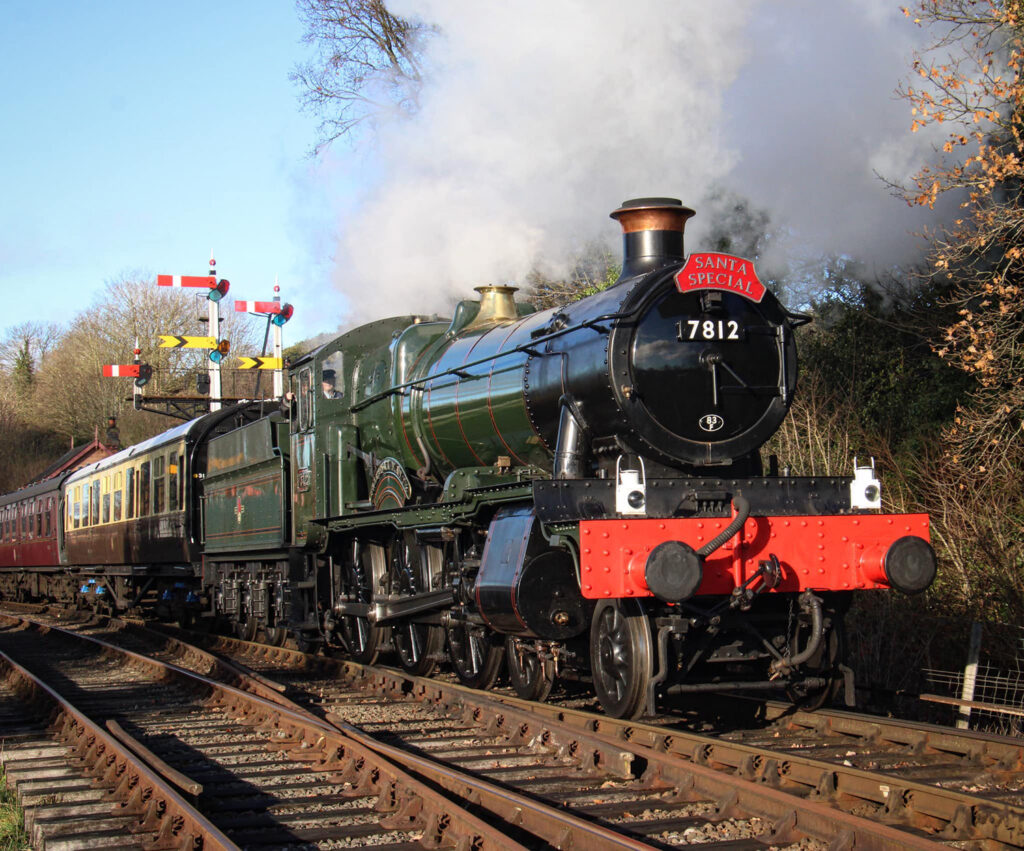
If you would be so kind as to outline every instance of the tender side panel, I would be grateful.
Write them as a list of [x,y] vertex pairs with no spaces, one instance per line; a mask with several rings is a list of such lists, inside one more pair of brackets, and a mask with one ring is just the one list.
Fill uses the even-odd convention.
[[207,553],[242,550],[274,549],[286,546],[285,485],[287,472],[285,461],[276,444],[272,420],[263,419],[209,441],[206,474],[203,489],[205,528],[205,549]]
[[[704,595],[728,594],[756,572],[761,562],[777,555],[782,568],[782,580],[774,592],[889,588],[882,562],[890,546],[900,538],[912,535],[929,540],[928,515],[866,515],[750,517],[740,532],[706,559],[703,578],[696,594]],[[592,599],[652,596],[645,580],[645,568],[651,549],[667,541],[680,541],[697,550],[716,537],[730,523],[730,518],[682,519],[585,520],[579,524],[582,595]]]

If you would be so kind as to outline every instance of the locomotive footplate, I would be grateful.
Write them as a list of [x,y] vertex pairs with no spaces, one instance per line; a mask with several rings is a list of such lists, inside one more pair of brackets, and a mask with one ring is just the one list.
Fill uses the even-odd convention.
[[[729,517],[731,496],[741,492],[750,502],[751,514],[783,516],[851,514],[850,477],[789,477],[782,476],[741,479],[711,478],[648,478],[646,485],[646,514],[650,517]],[[615,482],[610,479],[537,480],[533,485],[536,514],[542,523],[557,523],[616,518]]]

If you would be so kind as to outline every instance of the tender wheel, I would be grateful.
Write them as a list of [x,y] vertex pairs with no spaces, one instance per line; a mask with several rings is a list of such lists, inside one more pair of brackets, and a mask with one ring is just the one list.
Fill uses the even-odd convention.
[[646,688],[653,671],[653,654],[649,622],[639,602],[632,599],[619,600],[602,600],[596,607],[591,629],[590,653],[595,692],[606,713],[615,718],[634,718],[641,714],[646,704]]
[[552,659],[541,659],[535,651],[525,647],[512,635],[506,639],[505,649],[510,682],[518,695],[523,699],[540,702],[545,701],[551,692],[555,680],[554,663]]
[[493,685],[499,675],[504,655],[504,644],[495,641],[484,627],[465,623],[456,623],[446,629],[449,659],[458,678],[465,685],[472,688],[486,689]]
[[273,646],[283,646],[288,638],[289,632],[287,627],[280,626],[278,627],[266,627],[264,631],[266,642]]
[[320,648],[322,642],[319,634],[312,631],[303,631],[295,635],[295,641],[296,647],[300,652],[310,654],[316,654]]
[[[411,536],[403,536],[389,544],[389,579],[392,594],[406,596],[430,590],[432,585],[431,577],[439,572],[441,551],[434,548],[418,548]],[[406,620],[398,623],[392,627],[392,638],[402,668],[413,675],[426,676],[433,672],[444,645],[444,631],[442,627]]]
[[[343,599],[347,602],[368,604],[372,602],[375,591],[380,588],[385,569],[385,552],[381,546],[354,540],[350,550],[340,564]],[[362,664],[371,664],[376,660],[386,636],[386,629],[370,622],[368,618],[361,616],[345,615],[338,618],[338,628],[347,651],[353,660]]]
[[240,639],[246,641],[254,641],[256,637],[259,627],[258,623],[253,617],[248,617],[241,621],[233,621],[235,635]]

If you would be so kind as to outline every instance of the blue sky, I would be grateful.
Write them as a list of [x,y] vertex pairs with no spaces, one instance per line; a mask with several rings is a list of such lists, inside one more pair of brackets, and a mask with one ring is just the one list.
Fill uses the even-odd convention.
[[[310,159],[317,119],[303,112],[288,72],[309,53],[292,0],[180,0],[174,3],[2,0],[0,23],[0,288],[7,308],[0,329],[29,320],[66,322],[90,306],[107,281],[132,273],[204,273],[211,248],[235,299],[270,299],[275,275],[296,312],[284,335],[287,343],[391,313],[445,311],[479,284],[519,280],[540,259],[551,274],[561,274],[581,242],[596,232],[617,251],[618,230],[606,215],[627,197],[673,195],[696,207],[717,184],[738,191],[771,213],[773,224],[792,232],[805,254],[839,254],[868,258],[883,269],[919,256],[920,211],[909,211],[878,178],[903,179],[918,167],[936,140],[909,132],[910,112],[893,94],[924,34],[904,18],[890,0],[822,4],[812,0],[720,0],[719,4],[654,0],[628,6],[617,0],[387,0],[400,15],[421,15],[440,26],[441,36],[431,40],[422,108],[414,117],[383,114],[358,151],[337,143],[324,159]],[[700,209],[686,244],[697,247],[709,215]]]
[[4,202],[0,210],[0,286],[6,307],[0,329],[28,320],[66,322],[89,306],[106,281],[130,273],[203,274],[212,248],[216,252],[219,274],[232,280],[231,297],[269,300],[277,274],[284,300],[295,303],[296,315],[286,330],[285,343],[337,327],[344,304],[329,282],[339,200],[346,196],[344,176],[307,157],[316,137],[315,118],[302,112],[289,72],[307,51],[294,5],[286,0],[153,3],[4,0],[0,32],[0,178]]

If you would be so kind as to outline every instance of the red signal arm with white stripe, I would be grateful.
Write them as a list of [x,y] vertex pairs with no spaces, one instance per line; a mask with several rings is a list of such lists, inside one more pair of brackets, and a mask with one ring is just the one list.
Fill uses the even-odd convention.
[[214,275],[201,276],[174,275],[157,275],[157,284],[160,286],[214,288],[218,282]]
[[140,377],[140,364],[132,364],[130,365],[104,365],[102,368],[102,374],[106,377]]
[[234,303],[236,311],[245,312],[271,314],[278,314],[281,309],[281,303],[272,301],[242,301],[236,300]]

